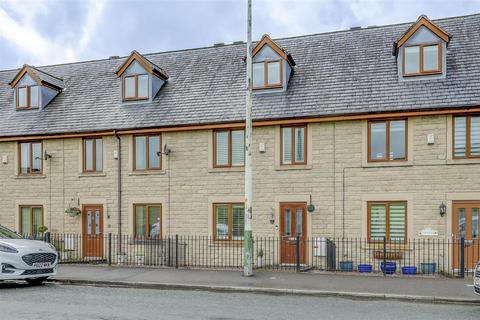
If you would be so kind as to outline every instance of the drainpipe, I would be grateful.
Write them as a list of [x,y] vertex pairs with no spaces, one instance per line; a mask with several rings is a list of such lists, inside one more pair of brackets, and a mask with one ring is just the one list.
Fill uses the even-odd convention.
[[116,129],[113,132],[117,140],[118,144],[117,153],[118,151],[117,159],[118,163],[117,170],[117,187],[118,193],[117,197],[118,219],[118,235],[119,239],[118,246],[119,253],[121,253],[122,247],[122,221],[121,217],[122,207],[122,203],[121,172],[122,174],[121,167],[121,139]]

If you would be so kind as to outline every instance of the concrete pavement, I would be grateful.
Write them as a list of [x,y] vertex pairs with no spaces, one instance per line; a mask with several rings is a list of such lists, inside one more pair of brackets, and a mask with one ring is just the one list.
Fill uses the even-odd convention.
[[434,303],[460,303],[480,305],[480,297],[474,294],[471,286],[472,282],[471,278],[461,279],[454,279],[438,277],[384,277],[380,275],[367,276],[352,274],[271,272],[257,271],[254,277],[243,278],[240,271],[196,270],[152,268],[138,268],[130,267],[83,265],[61,265],[56,280],[64,283],[149,288],[174,289],[187,289],[217,291],[252,292],[274,294],[291,294],[317,296],[338,296],[361,299],[391,299],[409,301],[418,301]]

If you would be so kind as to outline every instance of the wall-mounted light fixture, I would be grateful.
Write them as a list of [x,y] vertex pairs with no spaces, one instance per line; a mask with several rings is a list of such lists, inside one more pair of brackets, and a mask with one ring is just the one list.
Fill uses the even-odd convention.
[[446,204],[445,206],[444,202],[442,202],[439,207],[439,212],[441,217],[443,217],[445,215],[446,211]]
[[44,152],[44,159],[45,161],[53,157],[52,156],[52,155],[47,153],[46,149]]

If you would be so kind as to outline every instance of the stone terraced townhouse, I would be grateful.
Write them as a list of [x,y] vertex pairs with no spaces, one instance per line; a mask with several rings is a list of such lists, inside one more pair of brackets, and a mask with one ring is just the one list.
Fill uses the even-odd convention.
[[[272,40],[267,34],[253,45],[254,112],[254,235],[290,239],[298,233],[306,238],[325,237],[335,238],[352,237],[374,242],[384,237],[393,241],[426,237],[444,239],[455,237],[478,238],[480,197],[480,19],[479,14],[431,21],[423,15],[414,23],[362,28]],[[36,233],[43,224],[53,233],[99,234],[120,233],[148,239],[178,234],[208,236],[220,246],[234,246],[241,242],[243,231],[244,172],[245,42],[150,54],[133,53],[128,57],[113,56],[107,59],[38,67],[24,65],[21,69],[0,71],[0,223],[22,233]],[[102,255],[84,243],[84,255]],[[312,254],[302,245],[301,259],[304,263]],[[280,263],[291,263],[292,256],[283,252]]]

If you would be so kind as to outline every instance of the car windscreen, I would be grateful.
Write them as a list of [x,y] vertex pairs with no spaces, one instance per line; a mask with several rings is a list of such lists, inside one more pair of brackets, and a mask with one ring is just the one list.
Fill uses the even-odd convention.
[[21,237],[21,236],[5,227],[1,225],[0,226],[0,238],[15,239],[20,239]]

